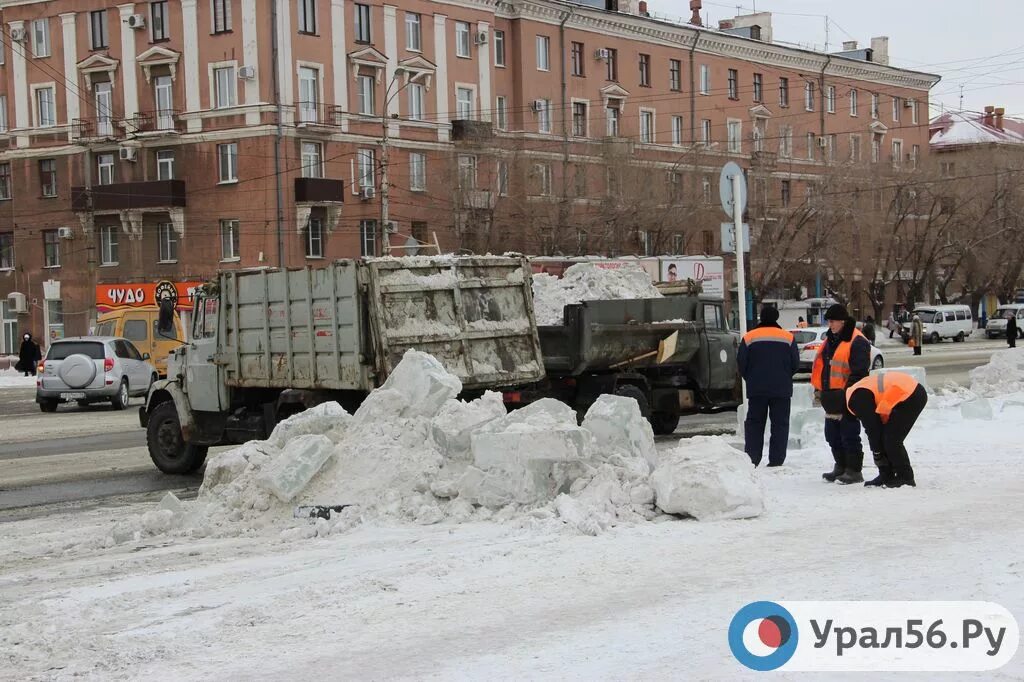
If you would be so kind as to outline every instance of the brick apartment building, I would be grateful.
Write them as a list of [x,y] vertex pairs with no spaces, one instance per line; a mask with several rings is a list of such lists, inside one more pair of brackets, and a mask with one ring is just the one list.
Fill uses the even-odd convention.
[[[316,264],[329,259],[381,253],[385,240],[398,246],[438,238],[444,250],[631,253],[714,252],[720,217],[712,201],[720,165],[732,159],[749,169],[763,203],[782,211],[837,163],[891,166],[914,162],[928,147],[928,92],[938,77],[888,66],[885,39],[829,55],[772,42],[769,14],[740,17],[716,30],[700,26],[696,7],[692,24],[655,20],[640,6],[619,10],[550,0],[353,2],[349,0],[195,0],[113,3],[102,0],[1,0],[0,57],[0,296],[4,297],[3,350],[10,350],[21,330],[52,337],[85,333],[96,315],[97,285],[202,280],[221,268]],[[654,230],[630,223],[640,212],[630,201],[645,201],[660,210]],[[28,312],[18,314],[5,301],[9,292],[24,293]]]

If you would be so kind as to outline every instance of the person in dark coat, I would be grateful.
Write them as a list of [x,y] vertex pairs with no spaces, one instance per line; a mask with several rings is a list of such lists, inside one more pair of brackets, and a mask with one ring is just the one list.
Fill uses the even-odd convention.
[[1011,310],[1006,313],[1007,324],[1006,325],[1006,335],[1009,348],[1015,348],[1016,343],[1016,339],[1018,335],[1018,328],[1014,311]]
[[23,340],[19,350],[19,356],[18,367],[24,372],[24,376],[35,376],[37,372],[37,367],[38,363],[41,359],[41,354],[39,346],[35,342],[31,333],[26,332],[23,336]]
[[862,328],[862,332],[871,344],[875,344],[876,338],[876,330],[873,317],[871,316],[867,316]]
[[739,347],[737,358],[740,372],[747,385],[748,401],[746,418],[744,424],[745,450],[755,467],[762,459],[766,423],[770,416],[771,432],[769,446],[769,467],[781,467],[785,460],[789,433],[789,422],[793,390],[792,379],[799,366],[799,351],[793,335],[778,325],[779,311],[771,306],[764,306],[760,312],[760,324],[744,336]]

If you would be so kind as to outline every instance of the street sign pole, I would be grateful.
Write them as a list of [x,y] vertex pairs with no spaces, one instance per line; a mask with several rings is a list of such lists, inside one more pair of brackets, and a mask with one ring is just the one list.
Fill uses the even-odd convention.
[[[745,247],[743,240],[742,210],[739,201],[733,201],[733,214],[735,230],[735,239],[737,266],[738,303],[740,308],[739,321],[741,338],[747,334],[747,311],[745,279]],[[739,173],[732,175],[731,181],[734,197],[741,197],[743,176]],[[745,408],[747,404],[747,391],[746,382],[741,379],[742,402]]]

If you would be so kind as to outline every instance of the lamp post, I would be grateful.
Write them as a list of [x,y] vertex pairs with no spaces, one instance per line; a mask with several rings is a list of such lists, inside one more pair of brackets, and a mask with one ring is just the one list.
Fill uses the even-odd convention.
[[415,73],[407,78],[405,83],[401,85],[391,92],[391,88],[398,82],[398,78],[409,73],[404,67],[398,66],[395,70],[385,89],[381,118],[382,129],[381,150],[381,192],[380,213],[382,245],[384,254],[388,256],[391,252],[390,236],[387,231],[389,220],[389,192],[390,188],[389,175],[389,119],[388,110],[390,103],[400,92],[411,84],[422,73]]

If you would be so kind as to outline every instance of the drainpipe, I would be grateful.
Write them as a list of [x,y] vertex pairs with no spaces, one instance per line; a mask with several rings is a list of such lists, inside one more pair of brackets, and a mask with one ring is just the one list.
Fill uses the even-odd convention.
[[567,107],[567,84],[565,38],[565,25],[574,12],[571,8],[562,16],[559,26],[561,97],[562,127],[562,145],[563,149],[562,170],[562,188],[559,212],[560,232],[568,220],[568,200],[569,134],[568,120],[571,113]]
[[819,76],[819,90],[821,101],[820,112],[819,116],[820,120],[820,136],[825,139],[826,133],[826,128],[825,124],[826,114],[826,92],[825,73],[831,61],[831,55],[827,55]]
[[689,74],[690,86],[689,90],[690,106],[690,120],[691,142],[695,144],[697,142],[696,129],[696,89],[695,60],[694,53],[702,33],[699,29],[695,29],[695,34],[693,42],[689,51]]
[[272,28],[271,32],[273,88],[273,95],[276,106],[277,117],[276,134],[274,148],[274,169],[276,196],[276,232],[278,259],[278,267],[285,268],[283,221],[283,190],[281,172],[281,146],[283,138],[283,110],[280,93],[278,18],[278,0],[271,0],[270,12]]

